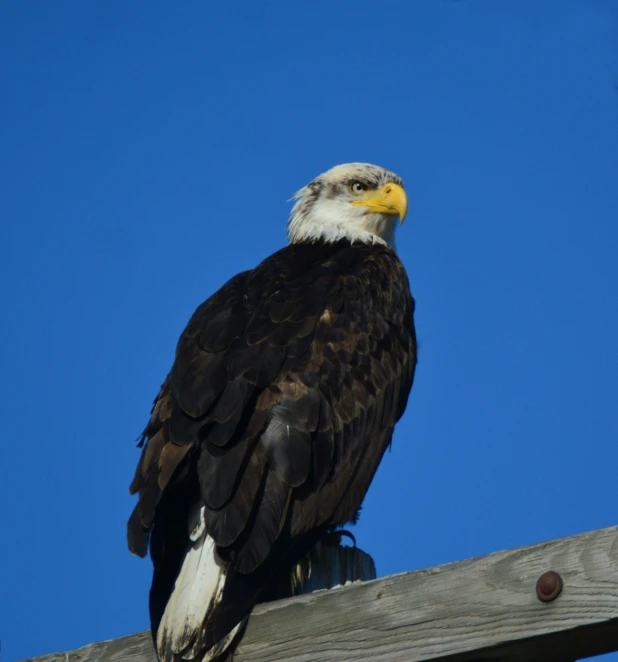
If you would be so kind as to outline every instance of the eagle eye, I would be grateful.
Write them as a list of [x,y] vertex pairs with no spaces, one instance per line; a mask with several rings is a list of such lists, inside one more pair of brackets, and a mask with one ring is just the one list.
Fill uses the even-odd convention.
[[359,195],[367,191],[368,187],[360,181],[355,180],[350,182],[349,186],[349,190],[355,195]]

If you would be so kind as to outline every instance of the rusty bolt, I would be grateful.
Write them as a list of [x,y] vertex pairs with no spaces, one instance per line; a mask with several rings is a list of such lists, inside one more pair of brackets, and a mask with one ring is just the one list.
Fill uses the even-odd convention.
[[539,599],[544,602],[549,602],[555,600],[561,592],[563,585],[562,577],[556,571],[548,571],[541,575],[536,584],[536,592]]

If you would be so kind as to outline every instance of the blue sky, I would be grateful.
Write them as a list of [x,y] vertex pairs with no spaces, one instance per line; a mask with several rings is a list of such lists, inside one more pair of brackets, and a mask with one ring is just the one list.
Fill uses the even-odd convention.
[[239,270],[250,268],[282,245],[291,193],[336,163],[359,160],[381,164],[403,176],[410,198],[410,213],[397,239],[416,299],[420,362],[409,407],[367,497],[355,536],[376,561],[379,575],[415,569],[617,524],[618,393],[618,260],[618,5],[612,0],[425,0],[288,2],[170,3],[140,0],[4,2],[0,7],[0,233],[3,312],[0,351],[4,451],[0,469],[0,628],[3,662],[78,646],[146,629],[150,563],[127,553],[124,527],[133,502],[126,491],[139,455],[134,442],[144,425],[153,398],[172,361],[176,339],[196,306]]

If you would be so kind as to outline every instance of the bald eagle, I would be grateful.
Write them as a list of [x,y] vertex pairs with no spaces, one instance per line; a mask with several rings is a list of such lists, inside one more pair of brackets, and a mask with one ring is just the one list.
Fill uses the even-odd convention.
[[288,224],[289,244],[252,269],[238,274],[198,307],[178,341],[174,364],[159,392],[140,442],[143,448],[130,491],[140,497],[127,525],[129,550],[144,557],[149,547],[154,569],[150,598],[150,616],[155,645],[160,661],[221,660],[238,642],[254,604],[271,596],[276,579],[293,568],[324,535],[355,518],[408,399],[416,367],[416,341],[413,321],[414,303],[404,268],[395,251],[395,227],[406,216],[407,200],[400,177],[378,166],[356,163],[336,166],[298,191]]

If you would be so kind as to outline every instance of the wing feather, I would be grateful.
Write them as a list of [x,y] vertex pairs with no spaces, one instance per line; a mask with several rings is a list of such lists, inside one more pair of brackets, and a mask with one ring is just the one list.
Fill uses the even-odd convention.
[[289,504],[291,493],[290,487],[283,482],[274,471],[269,471],[266,478],[262,496],[250,529],[244,543],[233,557],[236,570],[241,573],[247,574],[253,571],[266,559],[283,527]]
[[[265,455],[259,452],[254,452],[248,456],[246,465],[239,477],[236,488],[230,501],[221,509],[206,508],[206,522],[208,533],[220,547],[228,547],[236,541],[246,528],[256,507],[257,495],[265,480],[267,471],[267,461]],[[200,475],[200,484],[203,485],[203,480]]]

